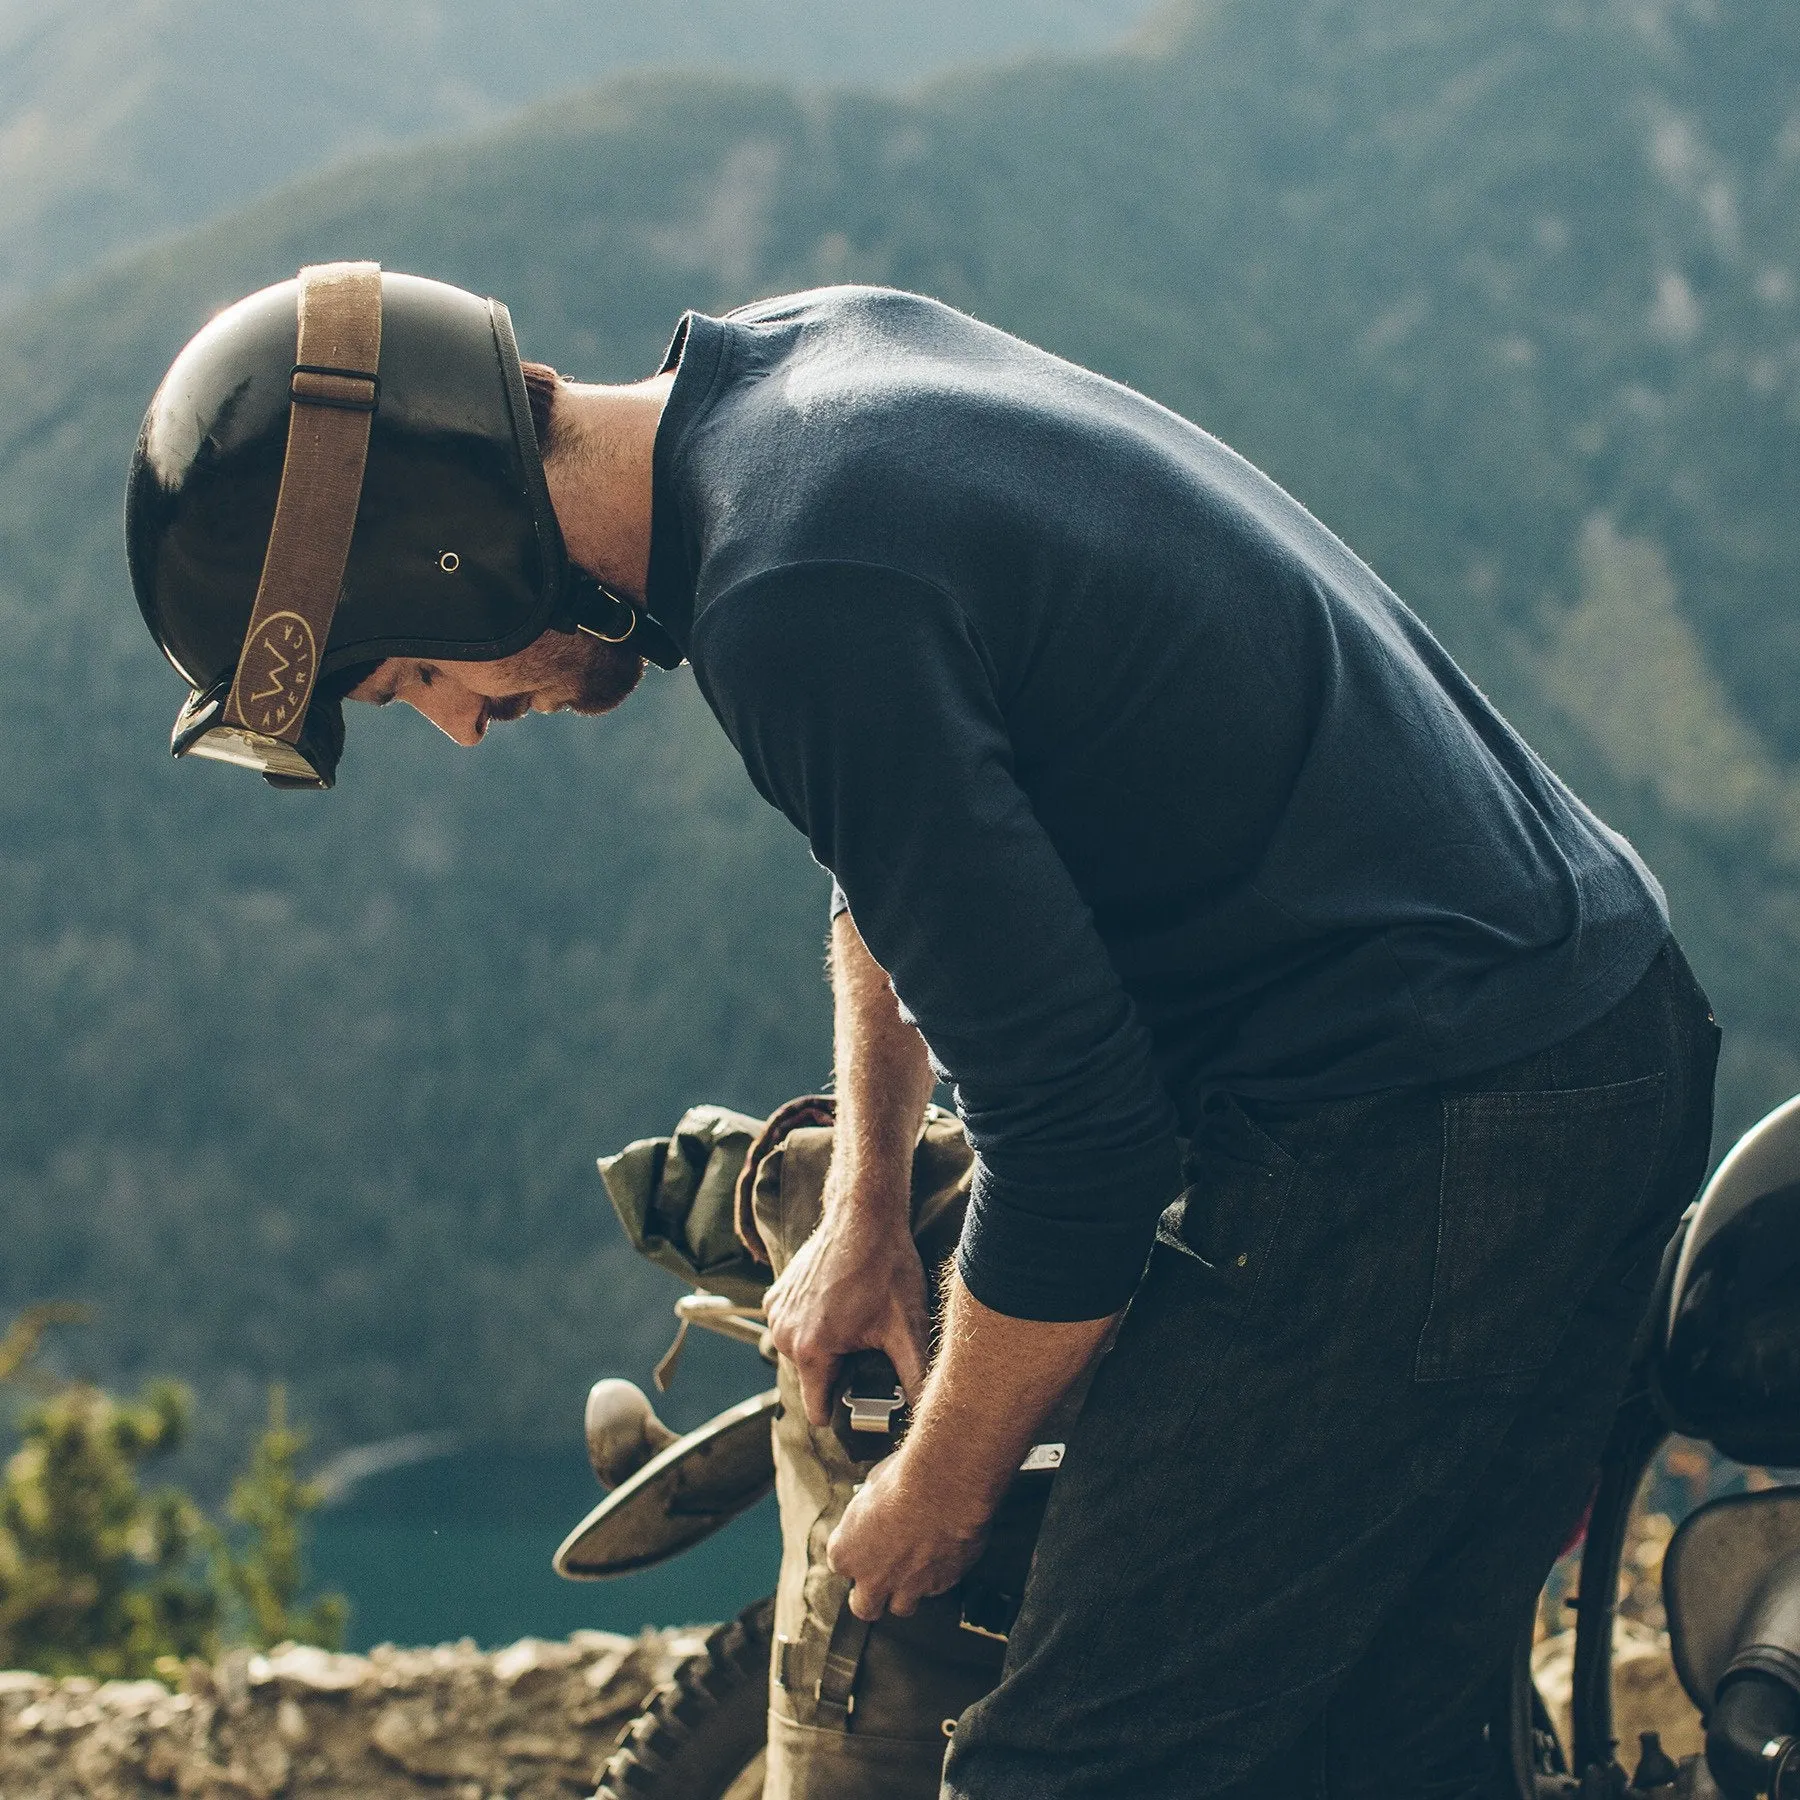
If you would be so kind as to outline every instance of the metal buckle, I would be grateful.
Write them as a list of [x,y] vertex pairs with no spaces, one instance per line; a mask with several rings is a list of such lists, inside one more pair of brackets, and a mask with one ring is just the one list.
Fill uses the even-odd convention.
[[893,1414],[905,1405],[904,1395],[897,1389],[891,1396],[874,1396],[846,1393],[842,1399],[849,1412],[851,1431],[859,1433],[869,1433],[884,1436],[891,1432]]
[[221,725],[212,728],[194,741],[182,754],[228,763],[287,780],[321,787],[325,785],[317,771],[298,750],[284,742],[240,727]]

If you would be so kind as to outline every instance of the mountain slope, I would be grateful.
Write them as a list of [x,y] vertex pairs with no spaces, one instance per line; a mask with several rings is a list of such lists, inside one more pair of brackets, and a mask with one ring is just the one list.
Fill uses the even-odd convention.
[[901,7],[846,7],[837,0],[691,0],[680,7],[647,0],[517,0],[502,11],[465,0],[318,0],[257,8],[216,0],[0,0],[0,304],[164,231],[204,219],[293,177],[385,144],[466,130],[543,96],[641,66],[729,68],[798,80],[908,81],[960,62],[1030,51],[1095,48],[1135,23],[1151,0],[990,0],[980,8],[923,0]]
[[825,1074],[818,875],[784,825],[759,807],[684,675],[657,682],[611,722],[531,721],[465,758],[410,718],[357,718],[338,793],[277,798],[223,770],[171,767],[161,750],[177,695],[131,609],[117,542],[117,489],[140,407],[168,358],[210,309],[317,256],[364,254],[506,296],[528,353],[600,378],[650,369],[679,311],[850,277],[922,288],[1138,385],[1216,430],[1285,482],[1392,580],[1584,794],[1646,849],[1731,1034],[1724,1110],[1735,1126],[1799,1084],[1800,651],[1794,623],[1800,271],[1800,19],[1777,0],[1714,9],[1531,0],[1307,0],[1277,17],[1245,0],[1194,6],[1154,49],[952,78],[919,95],[810,94],[742,81],[647,78],[609,86],[455,145],[379,158],[92,278],[0,337],[0,1083],[0,1165],[13,1241],[0,1301],[77,1291],[100,1299],[105,1364],[190,1369],[229,1418],[266,1374],[285,1372],[338,1441],[449,1421],[522,1437],[555,1429],[597,1360],[634,1368],[658,1333],[667,1284],[629,1266],[584,1161],[710,1097],[760,1109]]

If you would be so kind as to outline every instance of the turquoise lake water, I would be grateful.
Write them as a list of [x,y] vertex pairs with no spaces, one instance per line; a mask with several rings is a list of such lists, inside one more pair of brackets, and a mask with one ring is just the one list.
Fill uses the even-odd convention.
[[375,1476],[359,1484],[345,1500],[314,1515],[310,1564],[314,1587],[345,1593],[352,1607],[345,1647],[362,1651],[378,1643],[427,1644],[469,1637],[486,1649],[529,1635],[559,1637],[587,1627],[632,1633],[643,1627],[724,1620],[774,1588],[779,1559],[779,1535],[772,1495],[712,1538],[657,1568],[606,1582],[568,1582],[553,1573],[549,1559],[562,1538],[602,1496],[577,1443],[566,1454],[467,1450]]

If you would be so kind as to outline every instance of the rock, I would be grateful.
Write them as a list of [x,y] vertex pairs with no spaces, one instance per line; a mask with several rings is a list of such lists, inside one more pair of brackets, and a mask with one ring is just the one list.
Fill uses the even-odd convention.
[[186,1667],[180,1693],[159,1682],[56,1681],[26,1671],[0,1671],[0,1795],[6,1800],[312,1800],[489,1800],[584,1800],[625,1723],[697,1639],[692,1632],[648,1632],[637,1638],[583,1631],[565,1641],[530,1639],[487,1655],[468,1642],[415,1650],[384,1645],[367,1656],[337,1655],[295,1644]]
[[164,1789],[175,1785],[183,1757],[179,1745],[167,1738],[158,1738],[148,1749],[143,1766],[144,1775],[154,1788]]
[[272,1682],[315,1693],[350,1692],[366,1682],[372,1669],[368,1660],[360,1656],[331,1653],[317,1647],[286,1643],[261,1657],[252,1658],[246,1670],[249,1686],[258,1687]]
[[495,1654],[490,1665],[495,1678],[504,1683],[515,1684],[525,1676],[540,1672],[563,1671],[582,1660],[582,1651],[573,1643],[526,1638]]
[[244,1649],[229,1651],[220,1660],[213,1671],[213,1690],[226,1708],[234,1713],[247,1705],[250,1687],[249,1672],[252,1661],[262,1661]]
[[369,1737],[376,1749],[410,1774],[430,1780],[482,1777],[491,1758],[478,1746],[445,1739],[435,1718],[404,1703],[390,1703],[376,1718]]
[[271,1800],[287,1788],[292,1766],[288,1752],[280,1740],[278,1726],[276,1732],[257,1735],[245,1747],[245,1773],[252,1791],[262,1800]]
[[147,1714],[154,1706],[169,1701],[170,1692],[162,1682],[153,1680],[107,1682],[98,1690],[101,1713],[110,1712],[120,1717],[129,1718]]

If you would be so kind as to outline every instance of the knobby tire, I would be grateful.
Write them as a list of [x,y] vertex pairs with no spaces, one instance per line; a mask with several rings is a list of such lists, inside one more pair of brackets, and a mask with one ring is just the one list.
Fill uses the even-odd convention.
[[760,1780],[749,1772],[766,1747],[773,1600],[769,1597],[746,1609],[737,1619],[714,1628],[697,1651],[679,1664],[670,1680],[657,1689],[625,1733],[602,1772],[594,1800],[736,1800],[749,1800],[760,1791]]

